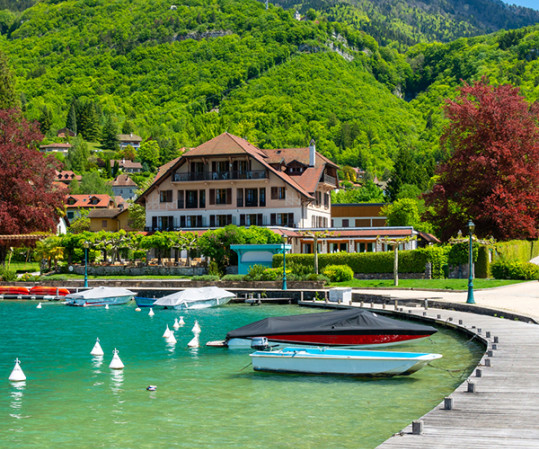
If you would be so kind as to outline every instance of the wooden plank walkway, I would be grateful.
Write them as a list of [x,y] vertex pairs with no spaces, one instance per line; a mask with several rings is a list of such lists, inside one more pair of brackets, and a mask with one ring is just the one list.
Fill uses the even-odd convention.
[[[487,344],[487,349],[477,368],[449,397],[452,404],[451,409],[446,409],[445,400],[432,410],[380,445],[377,449],[450,449],[471,448],[478,449],[505,448],[539,448],[539,325],[525,322],[454,310],[401,306],[395,311],[393,306],[375,305],[371,308],[369,303],[364,309],[382,312],[392,311],[402,316],[414,316],[432,322],[460,328],[466,333],[475,334]],[[329,305],[306,301],[299,305],[327,307]],[[481,377],[476,376],[479,368]],[[422,430],[419,435],[413,431]],[[329,307],[336,306],[330,303]]]

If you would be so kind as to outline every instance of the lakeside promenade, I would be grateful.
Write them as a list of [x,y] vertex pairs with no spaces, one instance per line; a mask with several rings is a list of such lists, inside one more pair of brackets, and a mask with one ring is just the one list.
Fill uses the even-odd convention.
[[[539,324],[499,318],[505,313],[527,316],[539,323],[539,281],[533,281],[492,289],[475,291],[476,305],[468,305],[469,311],[453,311],[451,306],[460,307],[466,302],[467,292],[434,292],[411,290],[377,290],[376,294],[384,294],[402,300],[432,298],[444,304],[443,308],[432,308],[399,306],[397,313],[416,316],[439,323],[462,328],[465,332],[476,335],[487,344],[487,350],[477,369],[444,401],[428,413],[380,445],[377,449],[498,448],[539,448],[539,341]],[[476,312],[483,308],[499,311],[498,317]],[[354,292],[368,293],[373,291],[354,289]],[[375,310],[382,306],[376,305]]]

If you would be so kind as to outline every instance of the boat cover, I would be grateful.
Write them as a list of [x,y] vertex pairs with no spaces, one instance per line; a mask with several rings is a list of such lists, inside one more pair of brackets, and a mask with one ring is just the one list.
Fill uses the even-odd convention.
[[119,297],[131,295],[135,296],[135,293],[127,289],[118,287],[98,287],[87,290],[81,291],[76,293],[72,293],[66,296],[67,299],[91,299],[102,298]]
[[220,288],[213,286],[209,287],[189,288],[160,298],[153,304],[156,306],[176,306],[180,304],[214,299],[235,298],[235,294]]
[[411,322],[397,320],[360,309],[343,309],[341,310],[328,312],[274,317],[270,317],[233,330],[227,333],[226,339],[239,338],[246,338],[258,336],[283,335],[315,333],[319,334],[336,333],[361,332],[367,334],[389,333],[410,335],[425,334],[429,335],[438,331],[433,327]]

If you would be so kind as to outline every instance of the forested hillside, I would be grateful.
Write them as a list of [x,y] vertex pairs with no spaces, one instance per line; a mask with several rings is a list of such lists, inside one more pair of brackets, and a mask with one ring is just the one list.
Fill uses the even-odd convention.
[[378,176],[389,175],[394,159],[402,148],[410,149],[419,163],[442,158],[438,145],[442,122],[441,106],[462,79],[471,80],[488,74],[494,82],[512,82],[521,87],[529,100],[538,99],[538,26],[441,44],[419,44],[403,54],[390,47],[379,46],[374,38],[350,25],[330,21],[322,14],[298,22],[292,12],[270,5],[268,10],[256,0],[185,0],[180,2],[136,0],[73,0],[65,1],[43,0],[16,17],[13,13],[0,15],[0,48],[9,60],[26,117],[40,121],[50,140],[55,138],[55,131],[73,122],[73,109],[78,109],[78,133],[89,142],[98,140],[103,128],[131,131],[169,148],[161,153],[161,164],[174,155],[170,149],[194,146],[224,131],[243,136],[260,147],[305,146],[313,137],[317,142],[317,149],[339,163],[363,168]]
[[331,0],[277,0],[273,2],[288,9],[296,9],[308,17],[316,15],[335,21],[344,22],[372,36],[382,45],[388,45],[403,50],[407,47],[422,42],[447,42],[463,37],[470,37],[489,33],[503,29],[514,29],[539,23],[539,11],[505,4],[500,0],[347,0],[343,1]]

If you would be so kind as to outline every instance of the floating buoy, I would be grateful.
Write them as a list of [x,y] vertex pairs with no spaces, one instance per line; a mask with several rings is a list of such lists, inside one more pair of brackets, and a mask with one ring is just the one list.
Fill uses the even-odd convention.
[[109,309],[109,305],[107,303],[105,306],[105,309]]
[[195,323],[192,329],[192,332],[195,334],[200,334],[201,330],[201,329],[199,325],[197,320],[195,320]]
[[153,308],[150,308],[148,315],[150,316],[154,316],[156,314],[153,312]]
[[124,365],[118,355],[118,353],[119,351],[115,348],[113,352],[113,357],[111,362],[109,366],[109,368],[113,369],[117,369],[119,370],[124,368]]
[[89,353],[93,356],[103,356],[104,354],[104,353],[99,342],[99,337],[98,339],[97,337],[96,342],[91,352]]
[[175,318],[175,321],[173,325],[173,328],[177,330],[178,329],[180,328],[180,325],[177,318]]
[[134,310],[137,312],[140,312],[141,310],[142,309],[138,307]]
[[180,315],[179,324],[181,326],[185,325],[185,323],[182,315],[181,317]]
[[170,332],[169,336],[166,338],[166,342],[170,344],[175,344],[177,341],[173,333],[174,332]]
[[39,302],[37,306],[36,307],[36,308],[41,309],[42,307],[41,302]]
[[149,385],[146,389],[146,390],[151,391],[156,391],[157,387],[158,386],[153,385]]
[[162,337],[165,338],[169,338],[171,334],[173,335],[172,331],[169,328],[167,323],[166,328],[166,329]]
[[20,366],[20,362],[18,358],[16,358],[15,365],[10,375],[9,380],[13,382],[18,382],[25,381],[26,377]]
[[188,343],[188,347],[194,347],[196,348],[200,346],[199,341],[199,335],[197,334],[195,334],[194,338]]

